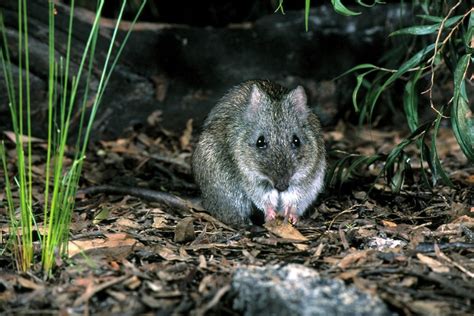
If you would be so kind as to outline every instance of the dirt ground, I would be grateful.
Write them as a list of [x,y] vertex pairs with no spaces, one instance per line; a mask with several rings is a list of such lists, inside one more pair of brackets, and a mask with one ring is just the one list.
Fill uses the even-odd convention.
[[[382,178],[376,179],[382,165],[363,168],[343,186],[328,186],[317,202],[313,211],[305,217],[286,235],[271,228],[254,226],[244,230],[236,230],[223,224],[199,209],[180,209],[126,195],[78,193],[70,237],[69,260],[56,259],[58,266],[52,278],[44,281],[39,265],[31,273],[17,274],[8,251],[0,255],[0,314],[95,314],[101,312],[121,314],[153,313],[164,314],[237,314],[232,309],[232,297],[229,286],[233,272],[238,265],[264,265],[272,263],[299,263],[315,269],[324,277],[337,278],[366,292],[380,296],[394,313],[406,315],[472,315],[474,311],[474,168],[462,154],[450,130],[442,128],[439,134],[439,155],[455,187],[439,184],[432,189],[421,186],[420,167],[415,148],[409,147],[412,168],[400,193],[392,194]],[[107,184],[167,191],[180,196],[198,196],[198,190],[193,182],[190,167],[191,152],[196,139],[191,122],[179,136],[159,127],[156,116],[150,118],[148,126],[132,129],[121,139],[93,143],[84,166],[81,188]],[[367,154],[386,153],[407,134],[396,131],[380,130],[340,123],[324,133],[332,161],[345,152]],[[35,145],[35,173],[40,175],[44,167],[44,146],[40,140]],[[8,228],[5,209],[0,209],[0,218],[3,250],[7,236]],[[42,210],[37,209],[40,227]],[[38,188],[34,197],[42,199]],[[10,153],[10,161],[14,163],[14,153]],[[0,201],[4,199],[0,190]]]

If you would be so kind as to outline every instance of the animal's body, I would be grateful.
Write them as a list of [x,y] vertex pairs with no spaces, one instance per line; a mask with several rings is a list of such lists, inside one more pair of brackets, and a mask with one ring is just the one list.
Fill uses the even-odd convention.
[[263,212],[266,220],[272,219],[278,214],[282,214],[294,223],[313,202],[322,189],[326,165],[325,152],[322,133],[318,118],[307,105],[307,98],[303,88],[299,86],[291,91],[270,81],[254,80],[245,82],[231,89],[217,104],[212,110],[204,123],[203,130],[193,156],[193,173],[202,193],[203,205],[211,214],[226,223],[239,226],[250,224],[250,217],[254,211]]

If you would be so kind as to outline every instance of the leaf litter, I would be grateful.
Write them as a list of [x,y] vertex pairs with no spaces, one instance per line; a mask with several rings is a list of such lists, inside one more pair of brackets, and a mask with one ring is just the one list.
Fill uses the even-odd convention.
[[[269,223],[243,230],[234,229],[212,217],[193,202],[181,209],[125,195],[78,193],[69,246],[69,259],[57,260],[58,265],[51,279],[45,281],[38,267],[30,273],[18,275],[7,251],[0,255],[0,311],[7,314],[44,313],[87,314],[106,311],[110,313],[142,313],[151,312],[204,315],[232,313],[229,291],[232,274],[238,266],[283,263],[300,263],[317,270],[321,276],[340,279],[365,291],[379,296],[395,313],[406,314],[470,315],[474,310],[474,221],[473,170],[453,141],[453,136],[442,129],[440,133],[450,148],[442,148],[439,153],[454,183],[454,188],[440,185],[431,190],[421,187],[416,179],[406,181],[400,194],[393,194],[380,179],[372,186],[381,165],[359,170],[358,176],[337,187],[329,187],[316,203],[315,210],[296,225]],[[148,120],[149,125],[129,131],[127,135],[117,140],[101,141],[91,146],[84,168],[82,188],[104,184],[166,191],[184,198],[198,196],[199,192],[192,179],[190,161],[193,146],[196,140],[191,120],[180,135],[164,129],[159,124],[160,113],[153,113]],[[356,128],[341,122],[334,129],[326,131],[326,143],[334,150],[372,155],[389,150],[401,136],[398,132],[368,129],[358,134]],[[2,249],[6,244],[8,231],[6,212],[2,209],[0,215]],[[36,139],[32,148],[39,153],[44,150],[44,141]],[[40,173],[45,162],[35,159],[35,173]],[[421,168],[414,160],[412,169]],[[37,230],[43,231],[39,220]]]

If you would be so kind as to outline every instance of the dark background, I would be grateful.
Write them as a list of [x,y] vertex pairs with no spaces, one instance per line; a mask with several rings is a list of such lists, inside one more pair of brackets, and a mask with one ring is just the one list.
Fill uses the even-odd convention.
[[[408,5],[386,4],[367,9],[357,6],[352,9],[363,13],[355,17],[346,17],[335,13],[329,2],[313,1],[308,32],[304,26],[304,1],[285,1],[285,15],[275,11],[277,1],[216,1],[194,2],[150,1],[133,33],[110,82],[95,122],[94,139],[117,137],[129,128],[143,125],[150,114],[160,110],[161,124],[170,130],[181,131],[189,119],[193,118],[196,132],[210,109],[230,87],[248,79],[269,79],[291,88],[299,84],[305,87],[314,110],[319,114],[324,125],[334,124],[342,116],[356,119],[345,111],[352,108],[350,98],[355,81],[354,76],[348,76],[336,82],[332,79],[355,65],[367,62],[376,63],[384,50],[393,43],[388,34],[412,17]],[[34,0],[28,2],[30,21],[30,47],[32,94],[35,122],[34,135],[44,136],[47,102],[47,32],[48,14],[44,1]],[[80,8],[81,4],[92,5],[90,1],[76,1],[72,68],[77,69],[93,16],[90,12]],[[8,0],[0,4],[5,17],[13,63],[17,62],[16,43],[16,1]],[[98,48],[97,71],[90,86],[96,87],[113,25],[113,20],[104,19]],[[67,31],[68,5],[57,4],[57,53],[64,55]],[[9,115],[4,87],[0,87],[0,129],[9,129]],[[117,15],[118,1],[106,1],[104,16],[112,18]],[[131,1],[125,14],[131,20],[139,2]],[[120,36],[124,36],[125,26]]]

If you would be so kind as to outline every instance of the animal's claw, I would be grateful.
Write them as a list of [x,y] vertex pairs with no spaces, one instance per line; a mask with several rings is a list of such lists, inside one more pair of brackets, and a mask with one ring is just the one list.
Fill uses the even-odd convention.
[[285,208],[284,213],[285,219],[288,220],[291,224],[295,225],[296,224],[298,220],[298,216],[296,213],[296,208],[293,206],[289,206]]

